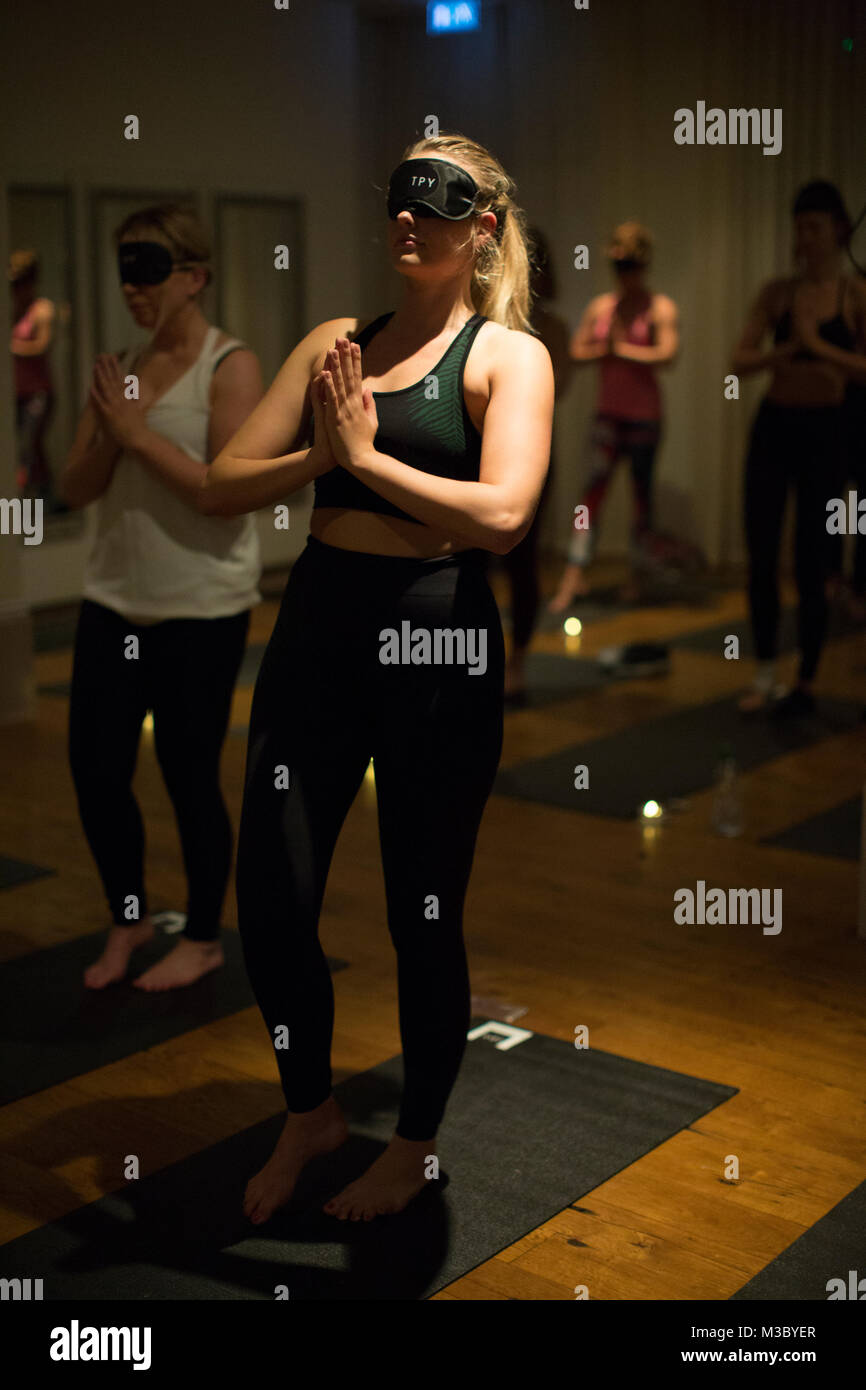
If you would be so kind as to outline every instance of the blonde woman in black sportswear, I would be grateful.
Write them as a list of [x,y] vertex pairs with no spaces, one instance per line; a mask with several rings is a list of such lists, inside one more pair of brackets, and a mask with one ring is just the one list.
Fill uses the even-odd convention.
[[[524,218],[512,200],[513,183],[492,154],[464,136],[450,135],[412,143],[389,181],[388,245],[404,289],[397,309],[364,325],[353,316],[321,323],[291,353],[265,398],[214,462],[203,503],[225,516],[269,504],[316,479],[317,494],[307,546],[292,572],[256,685],[252,709],[237,871],[239,924],[250,977],[272,1041],[288,1030],[289,1045],[275,1050],[288,1112],[275,1152],[248,1184],[244,1211],[257,1224],[288,1200],[307,1159],[342,1145],[348,1128],[331,1090],[332,983],[318,936],[319,913],[334,844],[372,756],[374,764],[390,933],[396,949],[405,1086],[395,1133],[381,1157],[324,1208],[338,1219],[364,1220],[400,1210],[426,1186],[439,1127],[466,1045],[471,995],[461,920],[479,826],[501,750],[504,647],[498,612],[484,573],[483,552],[506,553],[522,539],[532,522],[549,463],[554,375],[548,352],[529,330],[529,269]],[[305,446],[312,415],[315,442]]]

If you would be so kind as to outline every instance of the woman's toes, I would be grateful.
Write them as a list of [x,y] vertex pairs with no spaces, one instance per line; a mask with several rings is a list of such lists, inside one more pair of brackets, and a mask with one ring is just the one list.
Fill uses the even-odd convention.
[[350,1205],[344,1194],[339,1194],[326,1203],[324,1209],[327,1214],[337,1219],[343,1220],[347,1218]]

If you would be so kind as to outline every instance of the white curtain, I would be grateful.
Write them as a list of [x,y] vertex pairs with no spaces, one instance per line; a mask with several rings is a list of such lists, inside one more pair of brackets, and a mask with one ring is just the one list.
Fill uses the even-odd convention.
[[[554,245],[562,309],[573,324],[587,300],[611,283],[600,250],[611,226],[633,216],[652,228],[658,245],[651,286],[674,297],[681,311],[682,359],[662,380],[666,403],[666,435],[658,463],[659,523],[696,538],[715,563],[742,560],[741,477],[749,422],[768,382],[765,374],[742,382],[739,402],[724,400],[723,382],[731,349],[741,331],[749,303],[762,282],[791,268],[791,199],[799,186],[815,176],[837,182],[854,216],[866,201],[866,12],[861,0],[596,0],[584,12],[554,0],[515,0],[507,6],[509,54],[506,70],[515,173],[523,200],[546,227]],[[759,145],[684,146],[674,143],[674,111],[700,102],[711,108],[782,108],[782,147],[779,155],[764,155]],[[559,470],[549,535],[560,545],[567,534],[580,467],[580,449],[595,386],[594,369],[586,367],[557,419]],[[592,269],[574,271],[571,248],[580,242],[590,245]],[[606,539],[621,549],[626,519],[621,506]]]

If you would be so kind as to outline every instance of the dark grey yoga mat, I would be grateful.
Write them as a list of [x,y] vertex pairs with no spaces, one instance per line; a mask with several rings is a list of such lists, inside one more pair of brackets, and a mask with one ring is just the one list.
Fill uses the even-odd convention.
[[844,1287],[843,1301],[854,1298],[860,1301],[866,1298],[866,1282],[861,1290],[851,1290],[862,1279],[866,1280],[866,1181],[855,1189],[732,1296],[730,1301],[762,1300],[811,1301],[828,1301],[831,1292],[842,1293],[838,1285],[827,1287],[830,1280],[842,1280]]
[[[227,929],[220,934],[227,963],[186,988],[153,994],[138,990],[129,982],[168,952],[178,938],[161,934],[136,952],[128,980],[100,991],[88,990],[82,983],[83,970],[98,956],[104,938],[100,932],[0,963],[0,1103],[8,1103],[141,1051],[254,1005],[237,931]],[[347,961],[328,959],[332,973],[345,968]]]
[[[684,796],[712,785],[723,747],[729,744],[741,769],[748,769],[835,734],[861,726],[862,705],[858,702],[821,698],[817,715],[806,718],[775,721],[768,717],[743,718],[732,696],[714,702],[682,709],[661,718],[637,724],[600,739],[578,745],[499,771],[493,792],[592,814],[630,820],[648,799],[663,801]],[[589,770],[589,786],[581,791],[574,788],[574,767],[585,764]]]
[[[753,654],[751,626],[748,618],[721,624],[668,639],[671,646],[697,651],[716,652],[723,658],[725,639],[730,634],[738,635],[740,643],[740,657],[746,657]],[[844,609],[832,606],[829,610],[827,639],[835,639],[863,631],[863,627],[848,615]],[[796,609],[789,608],[782,611],[778,636],[778,650],[780,654],[795,651],[798,646]]]
[[5,856],[0,856],[0,889],[6,889],[39,878],[56,874],[56,870]]
[[526,659],[526,708],[538,708],[571,698],[577,695],[593,691],[610,684],[610,678],[595,660],[571,657],[555,653],[529,652]]
[[771,836],[762,838],[761,843],[795,851],[811,853],[855,861],[859,861],[860,849],[862,796],[858,795],[832,809],[803,821]]
[[402,1084],[402,1061],[399,1056],[334,1088],[353,1133],[343,1148],[307,1166],[292,1203],[262,1229],[249,1225],[239,1208],[246,1182],[269,1155],[283,1124],[280,1114],[176,1164],[127,1185],[124,1190],[0,1247],[0,1277],[43,1277],[45,1300],[176,1299],[274,1299],[274,1285],[288,1285],[290,1300],[425,1299],[485,1261],[732,1096],[736,1089],[537,1034],[499,1051],[512,1029],[498,1024],[498,1031],[470,1042],[440,1135],[441,1175],[399,1215],[363,1222],[340,1222],[321,1213],[321,1204],[361,1173],[382,1150],[393,1132]]

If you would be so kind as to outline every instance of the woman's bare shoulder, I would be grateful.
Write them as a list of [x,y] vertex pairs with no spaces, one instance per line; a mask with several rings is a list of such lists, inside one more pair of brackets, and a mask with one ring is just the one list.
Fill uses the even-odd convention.
[[549,351],[539,336],[525,330],[510,328],[489,319],[479,330],[478,337],[483,346],[484,365],[491,370],[499,366],[509,368],[513,366],[528,365],[537,361],[550,361]]
[[669,296],[661,292],[654,292],[652,296],[652,301],[651,312],[666,317],[674,316],[678,314],[678,308],[676,302]]
[[788,302],[796,284],[795,278],[791,276],[780,276],[766,281],[760,288],[757,297],[764,307],[772,313],[779,314]]
[[617,293],[612,290],[604,291],[593,297],[587,304],[586,313],[591,315],[604,313],[614,308],[618,299]]
[[337,337],[346,337],[351,339],[357,336],[371,320],[356,316],[352,317],[346,316],[320,322],[313,331],[321,341],[331,347]]
[[312,374],[321,371],[327,351],[333,348],[338,337],[355,338],[368,321],[356,316],[346,316],[320,322],[308,333],[302,344],[309,352]]

